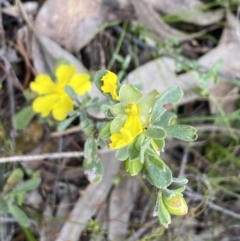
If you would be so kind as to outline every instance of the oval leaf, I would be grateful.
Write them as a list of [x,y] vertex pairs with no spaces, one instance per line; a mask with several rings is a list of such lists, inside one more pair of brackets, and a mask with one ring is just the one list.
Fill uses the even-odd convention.
[[165,188],[169,186],[171,184],[172,180],[172,173],[170,169],[166,166],[160,158],[159,159],[155,158],[154,159],[152,155],[147,154],[144,167],[145,173],[149,181],[155,186],[159,188]]
[[175,86],[168,89],[158,98],[153,106],[153,108],[151,116],[152,123],[154,123],[159,120],[159,119],[163,114],[165,112],[171,108],[178,102],[180,101],[183,96],[183,92],[181,88],[176,86]]
[[27,192],[35,189],[39,186],[41,182],[41,178],[39,177],[33,177],[35,178],[31,178],[31,179],[19,184],[16,188],[14,188],[13,192]]
[[156,139],[162,139],[166,136],[166,132],[165,131],[162,127],[153,125],[151,126],[146,130],[145,135],[151,138]]
[[167,209],[166,208],[162,198],[162,194],[160,193],[158,196],[158,204],[159,202],[158,211],[158,217],[161,224],[167,228],[168,228],[168,226],[171,222],[171,217]]
[[94,157],[90,156],[89,157],[84,159],[83,168],[84,172],[87,177],[89,181],[89,182],[93,183],[97,183],[101,181],[102,180],[103,172],[103,166],[101,161],[98,157]]
[[24,227],[29,227],[30,225],[30,221],[26,214],[18,207],[17,206],[10,203],[8,205],[9,211],[19,224],[20,225]]
[[25,129],[33,118],[35,114],[31,106],[26,106],[28,107],[25,107],[18,112],[14,117],[14,124],[16,129],[21,130]]
[[121,161],[125,161],[129,156],[128,155],[128,147],[123,147],[125,148],[118,149],[116,152],[116,158]]
[[166,131],[167,135],[181,140],[188,141],[192,141],[196,140],[198,136],[197,137],[197,132],[196,128],[193,127],[189,125],[176,125],[172,126],[168,126],[164,127],[165,131]]

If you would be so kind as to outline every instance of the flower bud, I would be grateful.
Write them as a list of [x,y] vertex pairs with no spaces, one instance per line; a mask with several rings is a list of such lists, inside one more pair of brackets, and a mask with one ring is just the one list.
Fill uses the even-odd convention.
[[177,194],[169,199],[167,199],[163,194],[163,201],[165,205],[166,208],[170,214],[177,215],[183,215],[187,214],[188,210],[188,207],[186,202],[184,198],[179,194]]
[[139,159],[137,160],[131,161],[130,162],[128,158],[125,162],[124,160],[124,167],[126,171],[129,175],[134,176],[138,174],[142,169],[143,168],[143,164],[141,163]]
[[23,171],[19,168],[16,169],[11,173],[6,182],[4,186],[3,192],[6,193],[8,192],[15,187],[18,183],[22,181],[24,175]]

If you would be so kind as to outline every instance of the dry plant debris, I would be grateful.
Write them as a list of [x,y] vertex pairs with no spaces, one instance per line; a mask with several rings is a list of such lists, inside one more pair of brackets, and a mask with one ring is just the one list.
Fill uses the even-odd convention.
[[[18,182],[26,190],[25,194],[18,193],[10,209],[15,216],[5,212],[3,204],[0,200],[0,240],[8,241],[15,240],[77,240],[130,240],[192,240],[196,241],[209,240],[231,241],[239,240],[239,181],[239,135],[239,69],[240,35],[239,10],[238,1],[216,1],[194,0],[188,1],[148,0],[100,0],[77,0],[17,1],[4,0],[1,3],[0,36],[0,198]],[[176,122],[187,123],[197,127],[200,137],[197,142],[186,145],[170,138],[162,156],[176,176],[188,177],[189,181],[185,193],[189,207],[189,214],[184,217],[176,217],[168,230],[158,224],[158,220],[152,217],[155,201],[156,189],[145,180],[144,176],[130,177],[123,173],[123,165],[115,159],[115,153],[107,149],[99,149],[105,171],[102,182],[90,185],[84,173],[83,160],[86,139],[84,122],[74,118],[65,130],[58,131],[56,123],[50,118],[48,122],[31,114],[27,108],[16,128],[15,114],[29,106],[35,96],[29,90],[29,85],[36,75],[43,73],[48,74],[52,73],[58,60],[64,60],[77,67],[78,72],[94,72],[109,65],[111,69],[118,74],[123,83],[133,84],[142,89],[142,93],[147,93],[156,88],[162,92],[175,84],[183,89],[185,96],[174,110],[180,117]],[[96,120],[103,118],[105,109],[94,103],[90,114],[95,116]],[[98,97],[102,101],[106,100],[95,87],[89,95]],[[27,225],[28,221],[22,212],[30,216],[28,228],[21,229],[18,223]],[[12,181],[11,173],[19,173],[19,168],[21,173],[15,176],[16,180]],[[22,208],[19,212],[17,203]]]

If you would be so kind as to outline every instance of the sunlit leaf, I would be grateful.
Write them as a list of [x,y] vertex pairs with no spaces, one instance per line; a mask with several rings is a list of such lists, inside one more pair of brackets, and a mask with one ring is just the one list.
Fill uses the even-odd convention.
[[168,126],[164,127],[165,131],[166,131],[167,135],[181,140],[188,141],[192,141],[196,140],[198,136],[197,135],[197,129],[192,126],[188,125],[174,125],[172,126]]
[[175,104],[179,102],[183,96],[183,92],[182,89],[176,86],[175,86],[166,90],[156,101],[153,107],[151,118],[152,123],[154,123],[159,120],[159,119],[163,114],[163,113],[172,108]]

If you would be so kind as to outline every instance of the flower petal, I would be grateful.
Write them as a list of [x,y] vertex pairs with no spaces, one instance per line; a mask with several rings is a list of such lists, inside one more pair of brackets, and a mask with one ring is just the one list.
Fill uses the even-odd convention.
[[57,76],[57,81],[62,85],[64,86],[65,85],[70,82],[70,81],[72,77],[76,71],[76,67],[75,66],[71,66],[64,64],[62,64],[58,66],[55,72],[56,78]]
[[68,85],[69,85],[73,88],[76,93],[81,95],[85,94],[85,93],[90,91],[92,86],[90,79],[90,75],[85,73],[81,73],[79,74],[75,74],[71,79]]
[[34,112],[39,113],[44,117],[48,116],[53,108],[56,104],[59,98],[59,96],[55,94],[50,94],[52,95],[40,96],[38,97],[34,100],[32,105],[33,109]]
[[114,73],[110,71],[106,71],[108,72],[103,76],[101,80],[103,81],[103,85],[102,85],[101,89],[103,93],[109,93],[114,100],[119,100],[119,97],[117,93],[117,87],[118,89],[117,82],[117,75]]
[[49,76],[45,74],[41,74],[37,76],[34,81],[30,83],[30,89],[35,92],[39,94],[46,94],[51,93],[54,85],[54,83],[50,77],[51,76]]
[[55,119],[59,121],[66,119],[68,112],[72,111],[73,109],[73,102],[71,98],[66,94],[62,94],[56,105],[53,107],[52,114],[54,118]]
[[124,128],[130,131],[132,136],[134,137],[132,138],[134,138],[142,132],[143,130],[142,124],[140,119],[138,115],[129,115],[124,125]]
[[132,136],[130,131],[124,128],[121,128],[120,131],[120,133],[116,133],[110,136],[111,143],[108,145],[113,149],[119,149],[124,147],[132,143],[134,138]]

